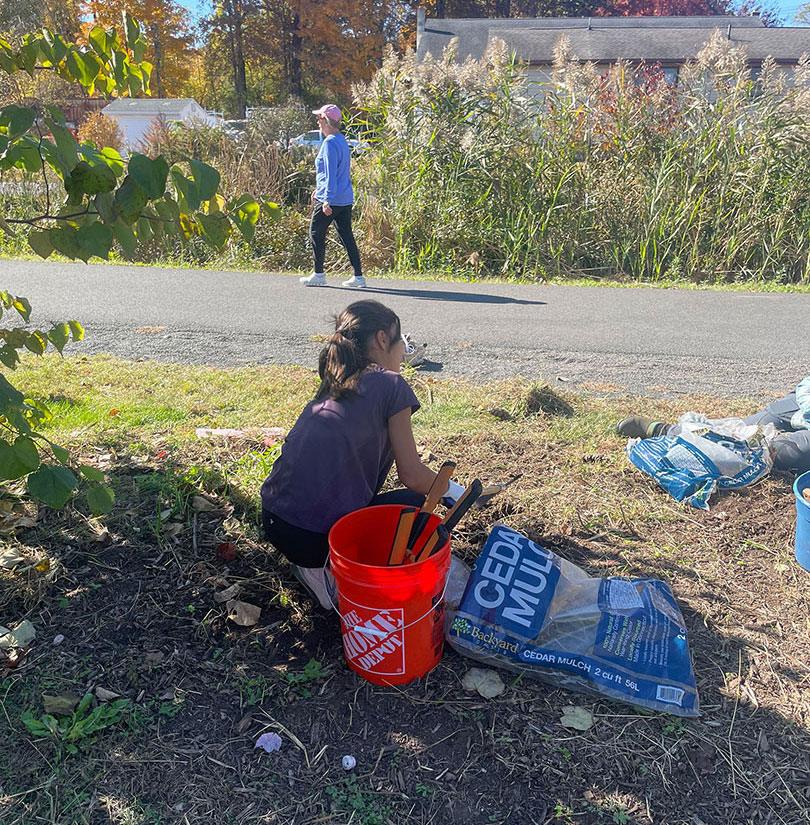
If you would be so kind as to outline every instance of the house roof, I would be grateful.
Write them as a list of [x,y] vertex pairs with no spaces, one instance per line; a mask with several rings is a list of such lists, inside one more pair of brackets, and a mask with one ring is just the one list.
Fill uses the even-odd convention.
[[670,17],[633,17],[486,19],[428,19],[419,38],[417,55],[420,59],[429,54],[438,58],[453,37],[458,37],[458,59],[481,58],[492,37],[500,37],[515,49],[520,59],[543,63],[550,62],[554,44],[562,33],[571,39],[574,53],[583,60],[615,60],[621,58],[641,60],[681,60],[693,57],[716,28],[725,34],[730,24],[732,43],[745,45],[753,61],[770,55],[779,60],[796,61],[804,51],[810,51],[810,28],[770,28],[757,16],[692,16]]
[[191,106],[194,110],[206,111],[192,98],[117,98],[101,111],[106,115],[124,115],[128,114],[142,116],[163,116],[169,119],[176,117],[182,117]]
[[[579,30],[545,30],[528,32],[519,30],[502,30],[497,33],[516,53],[521,59],[531,63],[550,63],[555,45],[563,34],[568,37],[573,54],[580,60],[603,62],[613,62],[620,59],[671,62],[681,62],[695,57],[712,35],[713,30],[705,28],[680,28],[676,31],[651,28]],[[810,53],[810,28],[732,28],[729,42],[735,47],[744,46],[749,61],[758,62],[770,56],[778,61],[797,62],[803,53]],[[727,29],[719,29],[723,37],[727,37]]]

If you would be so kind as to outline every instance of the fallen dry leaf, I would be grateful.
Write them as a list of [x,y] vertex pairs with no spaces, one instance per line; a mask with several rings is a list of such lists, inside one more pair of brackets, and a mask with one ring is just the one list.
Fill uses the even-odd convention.
[[589,730],[594,723],[594,718],[592,713],[586,709],[580,706],[565,706],[560,720],[561,724],[565,727],[583,731]]
[[4,627],[0,627],[0,647],[5,648],[17,647],[21,648],[25,648],[30,646],[36,636],[36,630],[29,620],[22,620],[12,631]]
[[195,495],[192,500],[192,508],[198,512],[209,512],[221,509],[219,506],[203,496]]
[[43,694],[42,697],[44,709],[46,713],[56,715],[69,715],[72,713],[79,701],[79,697],[71,694],[61,694],[55,695]]
[[228,618],[235,623],[241,626],[252,626],[258,623],[261,612],[261,608],[250,603],[236,600],[229,600],[226,605],[228,612]]
[[0,550],[0,568],[11,570],[25,562],[25,557],[18,549],[10,547]]
[[233,542],[222,542],[217,545],[216,552],[218,560],[227,562],[232,561],[236,558],[236,544]]
[[97,685],[94,692],[97,699],[101,702],[108,702],[120,698],[120,694]]
[[214,593],[214,599],[217,603],[221,603],[236,599],[241,590],[241,586],[238,582],[223,590]]
[[465,675],[462,681],[463,687],[467,690],[476,690],[484,699],[490,699],[503,693],[505,689],[505,685],[499,675],[493,670],[477,668],[470,668]]
[[170,522],[162,525],[162,531],[165,536],[169,538],[173,538],[179,535],[183,529],[183,524],[176,522]]
[[802,496],[806,501],[810,502],[810,488],[805,488],[802,492]]

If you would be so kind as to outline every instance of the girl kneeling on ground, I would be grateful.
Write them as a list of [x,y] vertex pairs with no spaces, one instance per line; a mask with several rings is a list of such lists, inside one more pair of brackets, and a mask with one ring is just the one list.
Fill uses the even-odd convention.
[[[319,355],[320,386],[314,399],[306,406],[285,441],[281,453],[261,489],[264,528],[267,539],[292,563],[294,574],[315,593],[324,608],[331,604],[326,588],[324,568],[328,552],[328,533],[333,524],[347,513],[370,505],[387,504],[421,506],[436,474],[419,459],[410,420],[420,405],[413,391],[400,373],[405,347],[398,316],[379,302],[369,300],[353,303],[335,319],[335,332]],[[379,493],[395,461],[399,479],[408,488]],[[464,489],[452,480],[445,496],[452,502]]]

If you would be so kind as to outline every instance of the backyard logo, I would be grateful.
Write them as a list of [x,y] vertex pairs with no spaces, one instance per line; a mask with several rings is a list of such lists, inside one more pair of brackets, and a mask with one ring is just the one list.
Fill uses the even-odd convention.
[[391,609],[370,608],[352,603],[354,609],[344,615],[343,644],[347,659],[362,670],[380,675],[401,675],[405,673],[404,626],[403,608]]

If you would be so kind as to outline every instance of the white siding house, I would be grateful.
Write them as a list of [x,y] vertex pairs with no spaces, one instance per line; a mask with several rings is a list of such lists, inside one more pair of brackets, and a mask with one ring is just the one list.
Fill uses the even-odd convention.
[[137,150],[141,144],[154,121],[162,119],[167,124],[179,123],[187,126],[199,124],[219,127],[222,123],[221,117],[209,113],[192,98],[171,99],[167,98],[120,98],[115,100],[102,110],[103,114],[116,120],[124,136],[124,150]]
[[440,58],[452,39],[457,39],[457,60],[480,59],[493,38],[503,40],[514,55],[526,65],[526,73],[530,83],[541,84],[550,79],[554,50],[561,37],[566,36],[573,53],[578,59],[595,63],[603,74],[618,60],[660,65],[670,82],[677,82],[679,68],[696,56],[717,30],[735,47],[743,47],[752,72],[757,72],[767,57],[772,58],[789,75],[803,55],[810,54],[810,27],[766,27],[760,16],[693,16],[671,17],[646,16],[628,17],[481,19],[428,19],[420,12],[417,23],[417,57],[422,60],[429,56]]

